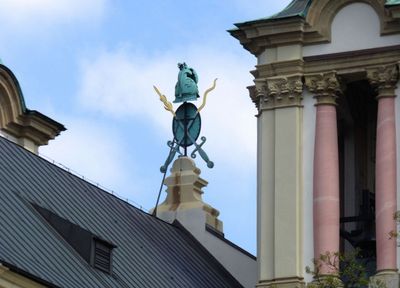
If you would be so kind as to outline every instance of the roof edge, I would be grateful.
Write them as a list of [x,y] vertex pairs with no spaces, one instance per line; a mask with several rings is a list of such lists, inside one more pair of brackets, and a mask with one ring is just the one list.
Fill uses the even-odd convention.
[[312,2],[312,0],[292,0],[283,10],[270,16],[248,21],[236,23],[234,25],[238,27],[245,25],[253,24],[263,22],[267,22],[280,20],[297,17],[300,17],[304,19],[307,15],[310,6]]
[[206,224],[206,228],[205,226],[206,231],[219,239],[238,251],[245,255],[254,260],[257,260],[257,257],[252,254],[226,238],[220,233],[210,226],[211,225]]
[[174,226],[179,229],[189,237],[196,245],[200,250],[206,254],[213,260],[220,270],[224,272],[227,276],[231,277],[231,280],[236,283],[238,287],[243,287],[243,286],[226,268],[221,264],[219,260],[217,260],[211,252],[203,246],[203,244],[184,227],[178,220],[174,220],[172,224]]
[[63,288],[60,286],[58,286],[53,283],[50,282],[32,274],[20,268],[1,259],[0,260],[0,265],[2,265],[7,268],[11,271],[15,273],[25,277],[33,281],[46,286],[50,288]]
[[400,0],[387,0],[385,4],[386,7],[395,6],[399,6],[400,4]]
[[36,110],[34,110],[26,109],[25,115],[32,115],[37,117],[43,120],[49,124],[55,127],[59,130],[59,132],[65,131],[67,130],[65,126],[59,122],[47,116]]

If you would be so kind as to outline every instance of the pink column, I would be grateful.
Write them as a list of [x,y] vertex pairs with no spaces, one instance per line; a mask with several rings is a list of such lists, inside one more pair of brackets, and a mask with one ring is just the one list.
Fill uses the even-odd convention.
[[396,143],[395,110],[395,97],[380,97],[378,101],[377,136],[376,145],[376,232],[377,258],[377,271],[381,272],[384,270],[397,270],[396,255],[396,241],[395,237],[390,237],[390,232],[396,232],[396,224],[394,219],[394,215],[396,211]]
[[[316,106],[316,123],[314,156],[313,197],[314,246],[314,257],[317,258],[322,254],[327,252],[334,253],[339,251],[339,221],[340,213],[339,190],[339,174],[337,129],[336,108],[335,104],[320,104]],[[322,267],[321,274],[330,274],[336,271],[327,267]]]

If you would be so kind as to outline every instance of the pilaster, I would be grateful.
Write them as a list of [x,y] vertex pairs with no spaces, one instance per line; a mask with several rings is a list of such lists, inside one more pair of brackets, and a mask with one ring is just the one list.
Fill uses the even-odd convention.
[[301,74],[278,77],[272,77],[256,80],[255,93],[259,108],[258,125],[258,210],[259,283],[257,287],[304,287],[303,247],[303,231],[302,227],[303,219],[302,201],[303,197],[302,182],[302,155],[301,151],[302,143],[302,98],[303,86]]

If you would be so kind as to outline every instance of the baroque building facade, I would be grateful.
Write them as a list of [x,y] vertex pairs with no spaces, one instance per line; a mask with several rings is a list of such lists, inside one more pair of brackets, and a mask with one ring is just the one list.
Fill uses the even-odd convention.
[[[229,31],[249,52],[257,57],[256,69],[252,71],[255,85],[248,87],[251,98],[258,110],[258,161],[257,166],[258,192],[258,237],[258,287],[302,287],[313,280],[305,271],[306,266],[312,266],[312,259],[326,253],[348,252],[358,248],[366,260],[369,274],[386,282],[388,287],[398,287],[399,247],[396,238],[397,224],[394,216],[399,209],[400,193],[398,188],[400,152],[400,101],[399,97],[400,33],[400,0],[293,0],[286,9],[270,17],[236,24],[236,28]],[[322,274],[334,273],[331,268],[323,267]]]

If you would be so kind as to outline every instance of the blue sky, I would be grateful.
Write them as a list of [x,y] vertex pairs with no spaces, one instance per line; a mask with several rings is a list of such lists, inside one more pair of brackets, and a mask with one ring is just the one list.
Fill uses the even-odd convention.
[[256,249],[256,117],[256,110],[249,98],[246,86],[253,84],[249,71],[254,69],[257,60],[226,32],[234,23],[269,16],[285,7],[290,0],[220,0],[188,1],[174,0],[135,1],[121,0],[0,0],[0,58],[16,75],[21,85],[28,108],[37,110],[64,124],[68,130],[39,151],[90,179],[108,188],[146,210],[154,206],[162,176],[158,169],[165,161],[168,151],[166,143],[171,137],[171,115],[164,110],[152,88],[155,84],[172,102],[178,72],[177,63],[184,61],[197,70],[199,77],[199,88],[201,94],[210,86],[214,78],[218,78],[217,88],[209,96],[207,105],[202,112],[202,134],[208,138],[204,148],[216,166],[209,170],[198,156],[196,162],[209,184],[204,190],[203,199],[221,212],[220,218],[224,223],[225,237],[253,253]]

